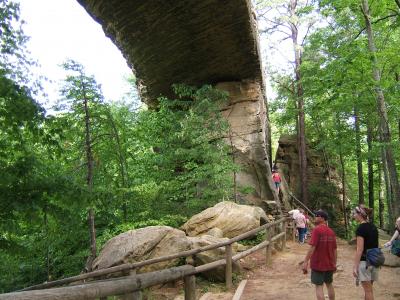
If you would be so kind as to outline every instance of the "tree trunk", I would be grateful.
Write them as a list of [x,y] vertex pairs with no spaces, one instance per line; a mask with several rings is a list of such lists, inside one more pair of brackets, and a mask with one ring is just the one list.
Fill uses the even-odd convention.
[[[85,95],[83,102],[84,106],[85,118],[85,142],[87,165],[87,180],[86,182],[88,187],[89,193],[89,197],[92,198],[93,180],[93,173],[94,161],[93,157],[91,136],[90,117],[87,97]],[[93,261],[96,256],[96,239],[94,217],[94,211],[91,206],[88,212],[88,220],[90,239],[90,246],[91,256],[89,259],[90,263],[86,266],[90,272],[92,265],[91,267]]]
[[[395,73],[395,78],[396,82],[400,83],[400,73],[395,72],[397,73]],[[398,119],[398,139],[400,142],[400,119]],[[400,0],[395,0],[398,1],[400,4]],[[400,9],[400,6],[399,7]]]
[[93,208],[90,208],[88,213],[89,219],[90,234],[91,242],[91,246],[90,248],[93,259],[95,258],[97,254],[96,244],[96,235],[94,217],[94,212]]
[[[233,172],[233,187],[234,197],[234,201],[236,204],[238,199],[237,188],[237,174],[235,170]],[[229,130],[229,137],[231,149],[232,161],[234,165],[235,163],[235,149],[233,145],[232,137],[232,133],[230,127]],[[279,195],[278,196],[279,198]]]
[[358,187],[358,203],[360,204],[364,204],[364,196],[363,175],[363,169],[362,165],[361,148],[360,127],[359,121],[358,110],[356,106],[354,108],[354,115],[355,135],[356,153],[357,165]]
[[[343,216],[345,227],[345,234],[347,238],[348,236],[348,229],[349,225],[347,215],[347,208],[346,201],[347,203],[346,186],[346,177],[345,164],[343,154],[342,147],[340,142],[338,142],[339,152],[339,156],[341,169],[342,189],[342,206]],[[340,118],[338,112],[336,115],[336,123],[338,139],[339,141],[341,136],[340,122]]]
[[392,191],[393,203],[393,214],[396,216],[400,215],[400,189],[396,167],[396,165],[391,144],[391,137],[385,101],[384,94],[380,84],[381,76],[376,55],[376,48],[374,42],[373,32],[369,8],[368,0],[362,0],[362,11],[364,16],[368,37],[368,44],[372,62],[373,74],[373,78],[375,82],[375,89],[377,101],[379,120],[380,118],[380,127],[379,127],[382,137],[383,146],[385,154],[389,178]]
[[[308,205],[308,191],[307,168],[306,143],[305,132],[304,98],[304,93],[303,88],[301,80],[301,73],[300,69],[301,65],[301,53],[300,48],[298,44],[298,29],[296,25],[291,20],[290,24],[292,41],[295,59],[295,70],[296,92],[297,101],[298,109],[298,139],[299,143],[298,147],[299,151],[300,179],[300,183],[301,185],[300,190],[301,194],[300,198],[302,202],[306,205]],[[296,18],[296,12],[297,0],[291,0],[289,5],[290,15],[292,18]]]
[[46,265],[47,277],[47,281],[51,281],[50,268],[50,251],[49,242],[49,238],[48,233],[49,235],[48,224],[47,205],[45,205],[44,210],[44,224],[45,228],[46,246]]
[[[374,208],[374,181],[373,160],[372,147],[373,133],[372,126],[370,122],[367,122],[367,136],[368,156],[368,163],[367,161],[368,169],[368,204],[370,208]],[[374,219],[372,216],[372,220]],[[374,210],[373,213],[374,215]]]
[[400,9],[400,0],[395,0],[395,2],[399,9]]
[[379,177],[378,182],[379,186],[378,184],[379,194],[378,193],[379,206],[379,226],[380,228],[384,228],[385,224],[384,223],[384,191],[382,181],[383,183],[383,175],[382,168],[380,163],[378,163],[378,173]]
[[389,177],[385,154],[383,147],[382,148],[381,153],[382,159],[383,171],[385,183],[386,196],[387,206],[388,215],[390,224],[394,224],[394,219],[392,203],[393,202],[392,197],[392,192]]
[[90,123],[90,117],[88,105],[88,101],[85,97],[84,101],[85,123],[85,145],[86,155],[87,171],[87,175],[86,182],[89,190],[91,193],[93,186],[93,171],[94,161],[93,157],[91,140]]
[[345,227],[345,232],[346,238],[348,235],[348,222],[346,210],[347,209],[346,204],[346,183],[345,179],[346,175],[345,170],[345,166],[342,151],[340,146],[339,153],[340,163],[341,167],[342,187],[342,208],[344,221]]

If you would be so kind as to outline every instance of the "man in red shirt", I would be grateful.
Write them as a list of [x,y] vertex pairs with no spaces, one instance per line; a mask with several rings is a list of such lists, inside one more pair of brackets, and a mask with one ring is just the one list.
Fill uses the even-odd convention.
[[327,212],[320,210],[315,213],[315,221],[316,227],[314,228],[309,242],[310,246],[303,263],[303,273],[306,274],[308,267],[308,262],[310,259],[311,277],[311,281],[316,287],[316,296],[318,300],[324,300],[323,284],[325,283],[328,291],[329,300],[335,300],[335,292],[332,284],[333,280],[333,274],[336,270],[337,252],[336,236],[332,229],[328,227],[326,222],[328,218]]

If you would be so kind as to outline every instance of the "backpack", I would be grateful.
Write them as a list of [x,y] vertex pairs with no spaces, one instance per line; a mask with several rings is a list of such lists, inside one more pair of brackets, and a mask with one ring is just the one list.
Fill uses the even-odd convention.
[[385,261],[385,258],[383,253],[380,248],[370,248],[372,249],[367,249],[366,254],[367,267],[370,266],[379,267],[383,265]]
[[400,257],[400,240],[398,239],[392,242],[391,250],[390,250],[392,254],[397,256]]

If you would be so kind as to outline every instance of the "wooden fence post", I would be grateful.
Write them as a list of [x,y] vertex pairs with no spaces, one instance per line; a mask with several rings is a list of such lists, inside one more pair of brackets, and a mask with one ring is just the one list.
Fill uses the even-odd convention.
[[195,275],[184,276],[184,299],[187,300],[195,300],[196,298],[196,288]]
[[226,253],[226,262],[225,273],[226,287],[228,290],[232,288],[232,244],[228,244],[230,245],[226,245],[225,249]]
[[282,231],[284,234],[281,240],[282,244],[281,247],[283,252],[284,250],[285,252],[286,244],[286,220],[283,220],[282,225],[281,223],[282,227],[281,226],[282,230]]
[[[141,291],[137,291],[117,297],[117,299],[124,300],[142,300],[142,295]],[[107,299],[107,297],[103,298],[106,299]]]
[[[138,290],[128,294],[118,297],[122,300],[142,300],[142,291],[140,290]],[[132,269],[130,272],[130,276],[135,276],[137,274],[137,270],[136,269]],[[108,297],[104,298],[107,299],[107,298]]]
[[272,240],[271,242],[272,234],[269,232],[271,232],[271,228],[267,228],[265,233],[266,237],[266,240],[268,240],[268,244],[266,248],[266,264],[267,266],[271,266],[272,262]]
[[[281,223],[279,223],[273,226],[273,230],[272,237],[273,237],[278,234],[280,233]],[[276,239],[273,244],[274,244],[274,246],[277,250],[282,251],[281,245],[281,241],[280,239]]]
[[296,225],[294,221],[292,221],[292,229],[293,227],[292,234],[292,241],[295,242],[296,242],[296,232],[297,230]]

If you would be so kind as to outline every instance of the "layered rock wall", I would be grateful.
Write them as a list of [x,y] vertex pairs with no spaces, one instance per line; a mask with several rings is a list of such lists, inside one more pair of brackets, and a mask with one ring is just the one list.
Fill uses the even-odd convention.
[[220,82],[247,79],[262,79],[262,73],[257,40],[258,35],[255,25],[255,20],[251,10],[251,0],[201,0],[195,1],[183,0],[175,1],[153,0],[77,0],[95,20],[101,24],[105,33],[119,48],[136,74],[141,84],[141,93],[147,103],[152,104],[160,95],[171,96],[171,85],[175,83],[184,83],[192,85],[213,84]]

